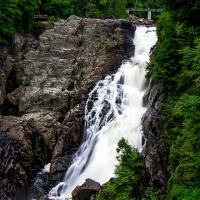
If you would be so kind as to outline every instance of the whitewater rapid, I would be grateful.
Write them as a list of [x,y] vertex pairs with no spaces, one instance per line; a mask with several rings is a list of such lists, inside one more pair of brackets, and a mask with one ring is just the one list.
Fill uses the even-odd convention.
[[116,157],[117,155],[116,150],[118,141],[123,137],[134,147],[141,151],[142,149],[142,141],[141,118],[146,109],[143,105],[143,96],[145,92],[146,79],[145,78],[145,69],[148,62],[150,62],[150,50],[157,43],[156,28],[154,27],[149,28],[145,27],[137,27],[133,42],[135,46],[135,56],[121,66],[115,74],[105,77],[105,79],[99,81],[89,95],[85,110],[85,125],[84,140],[78,151],[73,157],[73,161],[66,174],[64,180],[51,190],[49,194],[52,199],[64,199],[71,196],[71,192],[76,186],[84,183],[86,178],[90,178],[102,184],[108,181],[112,177],[114,177],[114,170],[117,163]]

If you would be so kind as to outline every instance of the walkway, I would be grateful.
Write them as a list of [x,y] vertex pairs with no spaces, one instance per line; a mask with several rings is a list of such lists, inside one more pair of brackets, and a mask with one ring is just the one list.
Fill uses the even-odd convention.
[[150,9],[136,8],[127,8],[128,13],[130,11],[137,11],[142,12],[144,11],[149,12],[147,11],[156,12],[161,12],[164,10],[160,9]]
[[34,19],[48,19],[48,15],[34,15]]

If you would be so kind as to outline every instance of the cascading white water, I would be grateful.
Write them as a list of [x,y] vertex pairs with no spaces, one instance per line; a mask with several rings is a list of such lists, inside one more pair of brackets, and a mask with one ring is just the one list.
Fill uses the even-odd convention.
[[106,182],[113,176],[114,169],[117,162],[116,157],[117,155],[116,150],[118,141],[123,137],[134,147],[141,151],[142,147],[141,118],[146,109],[143,105],[143,97],[145,90],[145,69],[146,65],[149,61],[150,48],[155,45],[157,41],[155,27],[148,28],[146,27],[137,27],[134,40],[133,41],[135,45],[135,56],[131,58],[131,60],[121,65],[121,66],[115,75],[108,76],[103,80],[99,81],[89,95],[85,110],[85,126],[84,141],[77,152],[73,157],[73,161],[67,172],[63,181],[50,191],[50,195],[52,199],[64,199],[71,196],[72,190],[78,185],[83,184],[86,178],[90,178],[102,184]]

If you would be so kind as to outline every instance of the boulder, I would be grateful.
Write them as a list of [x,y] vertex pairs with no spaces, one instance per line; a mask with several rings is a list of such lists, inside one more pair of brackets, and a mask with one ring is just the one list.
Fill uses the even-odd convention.
[[96,182],[93,180],[88,178],[88,179],[85,180],[85,183],[80,186],[77,186],[72,192],[72,200],[94,200],[101,187],[100,184],[101,183]]

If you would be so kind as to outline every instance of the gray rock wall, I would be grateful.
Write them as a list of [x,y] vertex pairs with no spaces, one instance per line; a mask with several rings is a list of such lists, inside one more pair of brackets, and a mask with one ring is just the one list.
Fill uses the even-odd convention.
[[[1,47],[0,56],[0,115],[0,132],[17,141],[15,145],[22,144],[24,147],[23,151],[26,155],[29,168],[23,171],[22,179],[26,182],[20,185],[18,182],[13,182],[7,177],[7,184],[2,184],[2,191],[8,191],[8,187],[12,187],[12,194],[17,190],[22,192],[23,197],[11,196],[9,192],[5,192],[0,194],[8,197],[12,199],[23,199],[25,195],[30,182],[31,175],[30,168],[42,167],[49,162],[51,162],[51,168],[50,175],[52,183],[60,180],[68,167],[72,155],[81,144],[84,121],[84,108],[88,93],[93,88],[94,84],[106,74],[110,74],[120,66],[123,59],[127,59],[134,55],[134,47],[131,42],[134,35],[134,29],[129,21],[117,20],[83,19],[75,16],[70,16],[67,20],[59,19],[54,25],[52,29],[47,30],[40,36],[38,41],[30,35],[23,37],[16,34],[11,46],[7,46]],[[7,140],[2,138],[2,145],[7,145]],[[6,171],[4,170],[1,175],[6,177]],[[19,173],[18,168],[14,168],[14,172]],[[7,151],[9,157],[14,155],[10,155],[10,151]],[[19,162],[19,169],[23,168]],[[5,183],[4,178],[0,182]],[[130,29],[133,31],[131,36]],[[3,168],[7,169],[8,165]]]
[[165,190],[167,182],[168,176],[167,171],[168,163],[169,147],[168,147],[164,133],[163,121],[163,115],[161,111],[161,105],[163,101],[164,103],[166,92],[161,84],[150,81],[148,88],[144,97],[144,103],[147,107],[147,111],[145,113],[142,118],[143,135],[143,139],[145,146],[142,155],[144,158],[145,165],[148,170],[150,174],[149,181],[149,185],[157,189]]

